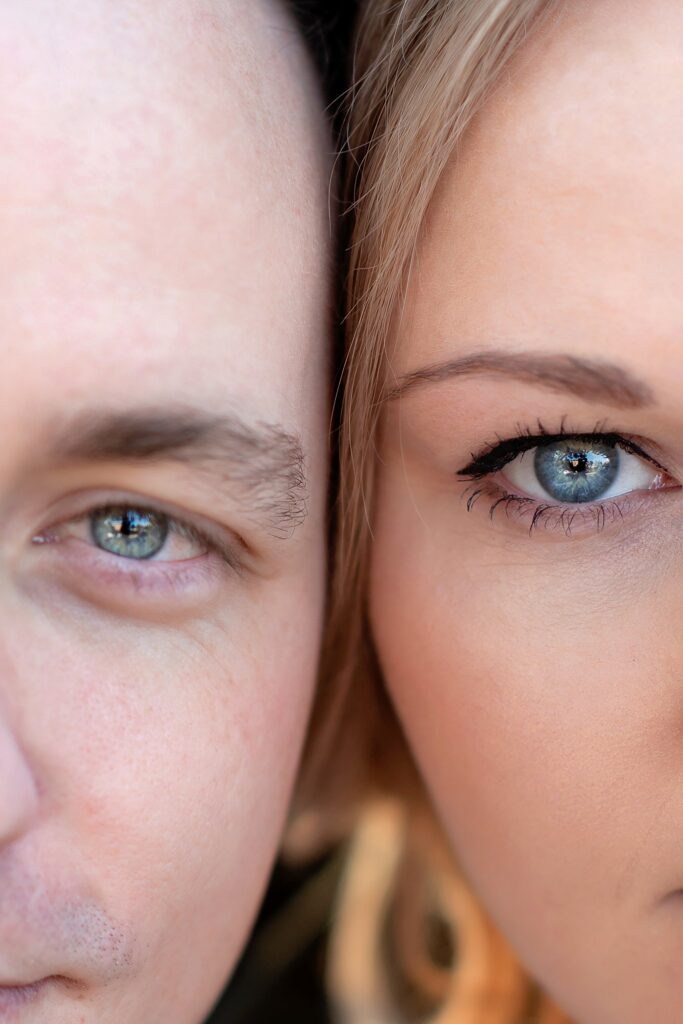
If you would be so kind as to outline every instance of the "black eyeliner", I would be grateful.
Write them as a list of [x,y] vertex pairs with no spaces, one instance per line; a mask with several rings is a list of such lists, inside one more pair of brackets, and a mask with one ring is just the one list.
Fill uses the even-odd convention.
[[469,464],[455,474],[472,480],[481,479],[498,471],[523,452],[555,443],[569,440],[584,444],[594,443],[598,442],[610,447],[617,447],[632,454],[642,457],[665,473],[666,468],[634,442],[615,432],[592,431],[585,433],[562,431],[555,433],[547,433],[542,430],[537,434],[526,433],[494,443],[478,455],[473,455]]

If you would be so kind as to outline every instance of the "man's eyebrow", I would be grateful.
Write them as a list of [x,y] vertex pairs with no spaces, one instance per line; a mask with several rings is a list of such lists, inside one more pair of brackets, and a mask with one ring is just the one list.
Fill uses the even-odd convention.
[[214,415],[184,406],[180,408],[153,408],[125,411],[87,410],[54,427],[47,455],[57,460],[134,461],[174,460],[184,464],[211,478],[211,484],[224,490],[235,484],[244,497],[245,509],[278,536],[286,536],[305,519],[307,491],[304,454],[300,438],[280,425],[246,421],[236,414]]
[[512,378],[553,391],[572,394],[587,400],[598,400],[603,403],[624,408],[637,408],[654,403],[655,399],[651,389],[620,366],[607,362],[582,358],[567,354],[550,355],[533,353],[510,353],[498,350],[486,350],[443,362],[428,365],[404,375],[384,396],[384,401],[392,401],[419,387],[460,377],[481,376]]

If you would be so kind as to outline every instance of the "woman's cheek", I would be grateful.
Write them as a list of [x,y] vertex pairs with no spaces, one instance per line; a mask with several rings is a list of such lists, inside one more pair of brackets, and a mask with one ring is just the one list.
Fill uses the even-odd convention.
[[[683,649],[677,645],[674,609],[683,605],[683,584],[669,570],[647,584],[653,558],[645,551],[625,566],[611,556],[572,560],[520,545],[517,553],[495,551],[464,530],[452,530],[389,484],[379,487],[371,581],[371,622],[383,674],[416,757],[463,867],[485,902],[531,966],[544,976],[569,971],[587,927],[617,935],[634,911],[653,904],[669,882],[675,862],[674,843],[657,808],[683,769],[680,733],[683,717]],[[549,952],[547,935],[564,936]]]

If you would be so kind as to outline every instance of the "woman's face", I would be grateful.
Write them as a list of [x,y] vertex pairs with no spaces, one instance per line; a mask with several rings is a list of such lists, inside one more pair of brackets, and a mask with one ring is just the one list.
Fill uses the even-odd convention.
[[372,626],[383,670],[414,751],[465,870],[528,966],[575,1019],[593,1024],[679,1021],[683,989],[683,646],[679,625],[683,606],[683,69],[683,5],[673,0],[569,4],[521,53],[447,169],[427,216],[395,345],[380,453],[371,595]]

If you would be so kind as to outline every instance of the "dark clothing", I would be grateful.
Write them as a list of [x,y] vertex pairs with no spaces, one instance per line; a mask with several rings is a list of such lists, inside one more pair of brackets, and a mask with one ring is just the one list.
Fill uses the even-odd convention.
[[324,993],[324,960],[330,909],[340,870],[340,859],[333,857],[304,871],[291,871],[281,867],[276,870],[260,917],[249,945],[228,987],[206,1024],[330,1024]]

